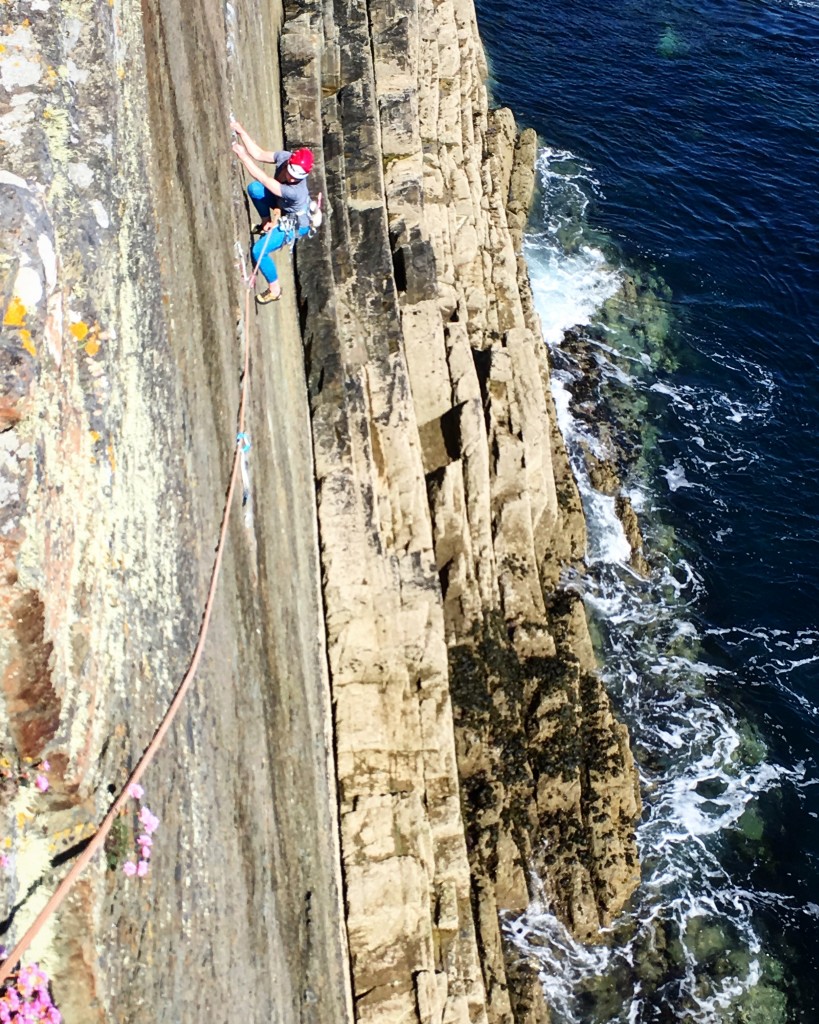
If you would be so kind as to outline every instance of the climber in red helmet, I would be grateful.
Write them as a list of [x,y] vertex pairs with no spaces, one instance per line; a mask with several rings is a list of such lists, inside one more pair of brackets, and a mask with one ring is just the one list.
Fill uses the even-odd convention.
[[[254,179],[248,187],[247,192],[261,218],[261,223],[252,230],[261,236],[252,248],[253,259],[268,282],[269,288],[256,298],[262,304],[278,300],[281,295],[281,287],[273,261],[269,254],[308,232],[310,228],[310,197],[306,180],[313,166],[313,154],[309,148],[301,148],[294,151],[268,151],[261,148],[238,122],[233,121],[230,128],[242,139],[233,143],[232,149]],[[258,163],[276,165],[273,174],[267,174]]]

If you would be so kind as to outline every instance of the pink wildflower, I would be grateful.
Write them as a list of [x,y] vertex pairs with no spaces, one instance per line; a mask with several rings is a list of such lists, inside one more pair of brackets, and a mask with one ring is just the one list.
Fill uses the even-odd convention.
[[47,759],[42,761],[40,766],[42,771],[46,772],[50,771],[50,764]]
[[148,861],[143,859],[139,861],[137,868],[137,875],[141,878],[146,876],[149,869],[149,865]]
[[150,858],[152,850],[150,846],[142,846],[140,849],[142,859],[147,862]]
[[153,842],[152,837],[145,832],[138,837],[137,842],[140,846],[152,846]]
[[17,988],[19,992],[27,998],[31,996],[37,980],[36,974],[34,968],[30,965],[26,965],[21,968],[18,974],[17,981]]
[[134,799],[139,800],[144,796],[144,789],[139,783],[133,783],[128,786],[128,795]]
[[62,1015],[56,1007],[52,1005],[48,1012],[48,1020],[49,1024],[62,1024]]
[[46,776],[41,774],[38,774],[35,779],[35,785],[38,790],[42,793],[46,792],[49,787],[49,782]]
[[150,835],[155,832],[161,820],[152,813],[147,806],[143,806],[139,813],[139,820],[143,826],[147,834]]
[[137,872],[137,865],[132,861],[127,861],[123,866],[123,870],[124,874],[128,877],[133,877]]
[[8,856],[4,853],[0,853],[0,867],[7,870],[10,866],[10,860]]

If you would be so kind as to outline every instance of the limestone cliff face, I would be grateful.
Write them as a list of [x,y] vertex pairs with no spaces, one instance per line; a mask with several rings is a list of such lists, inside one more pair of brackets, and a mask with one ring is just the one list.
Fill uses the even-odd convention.
[[[544,1013],[518,978],[510,993],[497,912],[524,908],[531,897],[542,894],[580,938],[591,938],[620,908],[639,878],[632,832],[640,801],[625,729],[615,721],[597,676],[583,610],[574,594],[558,587],[561,569],[582,557],[585,537],[579,499],[556,427],[546,359],[519,250],[532,187],[535,140],[530,132],[519,139],[509,111],[488,111],[483,53],[470,0],[333,3],[316,0],[286,18],[281,45],[287,137],[323,149],[319,179],[330,200],[329,220],[321,235],[297,253],[314,442],[329,663],[334,705],[345,894],[357,1014],[362,1018],[459,1017],[502,1019]],[[454,733],[461,798],[461,827],[450,736]],[[467,889],[461,829],[466,836],[470,873]]]
[[0,681],[2,754],[52,762],[50,794],[3,790],[3,830],[15,850],[6,879],[7,937],[16,937],[46,898],[75,844],[90,832],[147,742],[187,665],[202,612],[233,446],[243,334],[241,267],[250,226],[226,128],[232,111],[263,141],[313,144],[319,159],[312,190],[326,193],[326,226],[297,249],[297,282],[279,256],[286,298],[252,317],[249,503],[236,511],[204,667],[169,742],[145,782],[152,808],[163,818],[150,877],[139,885],[98,862],[32,951],[49,966],[68,1021],[197,1021],[226,1005],[226,990],[242,992],[239,1009],[250,1020],[545,1020],[543,996],[504,948],[497,914],[541,895],[585,939],[612,918],[637,881],[631,828],[639,806],[628,742],[597,679],[582,607],[559,583],[561,570],[583,556],[584,524],[549,397],[548,369],[519,250],[532,179],[533,137],[518,137],[509,111],[488,111],[484,59],[470,0],[310,1],[283,14],[273,2],[11,0],[0,59],[3,332],[0,338]]

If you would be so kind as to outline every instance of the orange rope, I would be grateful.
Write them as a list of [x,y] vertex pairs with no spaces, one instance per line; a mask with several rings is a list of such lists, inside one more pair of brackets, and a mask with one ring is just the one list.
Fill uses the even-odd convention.
[[[240,461],[240,448],[237,442],[222,518],[221,528],[206,602],[197,642],[186,673],[154,736],[94,835],[35,919],[0,967],[0,986],[4,983],[50,916],[59,908],[79,875],[102,846],[119,811],[129,799],[128,790],[131,785],[139,782],[161,744],[181,705],[198,668],[209,626],[225,547],[232,503]],[[250,294],[258,267],[267,247],[264,246],[246,288],[244,317],[245,333],[245,347],[241,394],[238,415],[238,433],[243,434],[248,388],[250,353]]]

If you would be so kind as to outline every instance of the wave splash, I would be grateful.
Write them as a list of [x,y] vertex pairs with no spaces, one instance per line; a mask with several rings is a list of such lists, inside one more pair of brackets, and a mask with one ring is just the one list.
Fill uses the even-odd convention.
[[[759,402],[744,405],[727,393],[694,393],[660,371],[675,365],[668,340],[673,332],[671,299],[653,276],[645,286],[635,271],[625,269],[607,239],[588,225],[587,212],[599,187],[590,168],[568,152],[545,148],[539,156],[542,222],[530,230],[525,247],[536,304],[553,361],[553,390],[560,423],[584,502],[589,530],[587,572],[566,582],[583,590],[607,687],[630,731],[646,810],[637,832],[644,881],[621,919],[592,947],[579,945],[545,907],[533,904],[523,916],[509,917],[503,925],[509,938],[540,965],[544,988],[555,1020],[573,1024],[597,1022],[779,1022],[788,1019],[781,966],[768,954],[757,923],[758,909],[779,896],[753,890],[736,867],[735,847],[764,841],[757,800],[787,779],[798,784],[801,772],[772,763],[756,728],[736,715],[720,694],[725,672],[702,651],[706,634],[695,614],[704,583],[662,514],[662,491],[693,486],[680,462],[664,465],[657,441],[664,427],[651,410],[690,410],[690,446],[702,459],[727,457],[731,447],[719,443],[724,426],[748,416],[764,418],[773,400],[771,381],[759,380]],[[614,498],[592,487],[589,459],[610,457],[622,420],[631,455],[621,485],[640,517],[651,567],[645,575],[634,569],[633,548],[617,515]],[[568,337],[582,338],[582,359]],[[593,366],[593,396],[589,397],[589,366]]]

